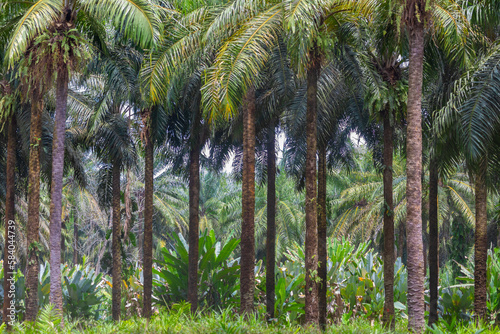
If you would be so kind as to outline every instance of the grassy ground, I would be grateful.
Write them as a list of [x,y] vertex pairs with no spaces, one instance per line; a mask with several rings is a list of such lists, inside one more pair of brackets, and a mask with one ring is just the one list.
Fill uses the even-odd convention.
[[[191,316],[188,312],[180,311],[165,311],[153,317],[149,323],[139,317],[114,323],[110,321],[87,322],[66,320],[63,329],[59,325],[57,316],[54,312],[43,310],[36,325],[16,324],[13,329],[13,333],[45,333],[49,334],[62,333],[86,333],[93,334],[116,333],[163,333],[196,334],[203,333],[246,334],[256,333],[269,334],[273,333],[290,334],[294,333],[316,334],[321,332],[313,328],[307,328],[296,325],[268,324],[263,318],[255,317],[245,319],[228,311],[222,313],[203,316]],[[341,324],[329,326],[324,333],[331,334],[343,333],[362,334],[408,333],[406,321],[398,321],[395,333],[383,329],[381,323],[358,319],[348,324]],[[500,333],[500,329],[481,329],[476,326],[472,325],[468,327],[454,328],[452,332],[444,329],[438,329],[427,332],[437,334],[450,332],[462,334],[477,333],[487,334]],[[5,333],[4,324],[2,328]]]

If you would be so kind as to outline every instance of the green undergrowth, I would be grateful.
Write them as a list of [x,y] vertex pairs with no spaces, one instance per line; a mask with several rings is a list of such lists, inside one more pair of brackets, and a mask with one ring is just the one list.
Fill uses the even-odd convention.
[[[38,321],[34,324],[24,324],[16,323],[12,329],[13,333],[39,334],[76,333],[103,334],[108,333],[175,333],[184,334],[213,333],[242,334],[261,333],[265,334],[278,333],[286,334],[299,333],[314,334],[322,332],[314,328],[302,326],[298,324],[286,325],[268,322],[260,315],[244,318],[232,310],[228,309],[220,313],[190,315],[187,304],[176,305],[171,309],[162,309],[159,314],[154,315],[149,323],[144,319],[136,317],[118,322],[104,321],[71,321],[67,318],[61,329],[59,317],[50,304],[39,313]],[[355,319],[351,322],[331,325],[327,327],[324,333],[331,334],[349,333],[358,334],[407,333],[407,322],[403,320],[397,321],[395,331],[391,332],[383,328],[381,323],[362,319]],[[467,327],[457,327],[451,332],[460,334],[479,333],[487,334],[499,332],[498,328],[492,329],[481,329],[480,326],[471,325]],[[426,331],[430,333],[449,333],[446,327]],[[6,334],[5,325],[1,325],[2,332]]]

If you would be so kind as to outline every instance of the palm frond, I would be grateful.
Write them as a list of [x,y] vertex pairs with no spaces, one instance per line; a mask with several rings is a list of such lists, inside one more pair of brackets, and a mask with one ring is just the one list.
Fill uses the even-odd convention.
[[34,2],[20,19],[11,34],[4,61],[11,68],[17,60],[21,58],[35,37],[45,31],[60,15],[60,11],[62,7],[62,0],[39,0]]
[[149,48],[159,39],[163,28],[163,25],[151,1],[147,0],[80,0],[82,7],[91,14],[102,19],[111,21],[126,37],[130,38],[144,48]]
[[252,85],[267,61],[280,33],[282,12],[280,5],[275,5],[246,23],[225,42],[217,55],[214,66],[208,72],[208,79],[202,89],[204,106],[207,111],[209,120],[214,120],[221,112],[224,119],[228,119],[234,116],[238,108],[238,104],[248,86]]

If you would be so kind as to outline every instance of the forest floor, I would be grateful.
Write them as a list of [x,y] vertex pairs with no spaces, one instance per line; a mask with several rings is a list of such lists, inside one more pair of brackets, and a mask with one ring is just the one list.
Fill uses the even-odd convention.
[[[13,328],[13,333],[45,333],[49,334],[62,333],[93,333],[97,334],[112,333],[170,333],[189,334],[210,333],[245,334],[256,333],[269,334],[273,333],[290,334],[304,333],[309,334],[322,333],[314,328],[308,328],[298,325],[289,325],[268,323],[259,317],[246,319],[227,312],[220,314],[193,317],[184,313],[166,312],[153,317],[149,323],[145,320],[140,318],[134,318],[117,322],[105,321],[66,321],[63,329],[59,330],[57,322],[52,321],[50,317],[39,317],[39,321],[33,326],[18,324]],[[329,325],[324,333],[331,334],[349,333],[359,334],[407,333],[407,322],[403,320],[398,321],[394,332],[385,330],[380,322],[357,319],[348,323]],[[430,330],[426,333],[457,333],[461,334],[478,333],[487,334],[500,333],[499,328],[480,328],[474,325],[458,327],[449,330],[442,324],[438,329]]]

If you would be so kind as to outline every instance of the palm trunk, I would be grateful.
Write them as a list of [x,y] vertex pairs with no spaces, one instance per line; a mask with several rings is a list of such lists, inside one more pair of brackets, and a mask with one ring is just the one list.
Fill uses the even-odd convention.
[[487,242],[488,238],[487,233],[487,187],[486,182],[487,160],[485,157],[480,164],[480,171],[476,177],[475,188],[475,204],[476,218],[475,241],[475,253],[474,257],[475,261],[474,280],[474,309],[477,320],[484,320],[486,315],[486,304],[487,298],[486,294],[487,284],[486,280],[487,268]]
[[39,255],[39,217],[40,183],[40,158],[41,148],[42,122],[41,122],[43,107],[42,97],[35,92],[32,100],[31,109],[30,142],[29,159],[28,209],[27,238],[28,249],[26,275],[26,311],[25,320],[31,322],[36,320],[38,309],[38,283],[39,263],[38,259]]
[[[427,233],[428,218],[426,210],[426,204],[423,200],[421,209],[422,215],[422,234],[423,256],[424,263],[423,267],[423,271],[424,281],[426,280],[428,262],[427,259],[427,246],[428,248],[427,242],[428,238]],[[426,173],[422,170],[422,175]]]
[[389,110],[383,113],[384,131],[384,139],[383,156],[384,166],[383,175],[384,197],[384,204],[385,204],[383,221],[384,247],[384,282],[385,300],[383,318],[384,325],[394,331],[395,325],[394,300],[394,247],[395,243],[394,232],[394,214],[393,191],[393,128],[391,123]]
[[148,319],[151,317],[152,297],[152,284],[153,240],[152,223],[153,225],[153,208],[154,174],[154,145],[152,135],[150,114],[148,113],[144,126],[146,130],[145,149],[145,188],[144,211],[144,231],[143,254],[144,285],[143,308],[143,317]]
[[[421,109],[424,45],[424,29],[423,18],[412,18],[410,33],[409,83],[407,105],[407,117],[408,121],[407,134],[407,229],[408,309],[409,320],[408,325],[409,330],[415,333],[421,333],[425,325],[424,312],[424,280],[423,271],[424,261],[423,257],[421,201],[422,189],[421,183],[422,161],[422,140]],[[414,1],[410,1],[408,5],[418,6]],[[423,11],[424,5],[419,2],[420,7]],[[410,12],[414,12],[416,8],[409,8]]]
[[77,218],[75,215],[74,220],[74,227],[73,234],[74,232],[73,239],[74,244],[73,257],[73,264],[76,266],[78,263],[78,256],[79,258],[78,251],[78,229]]
[[[10,288],[13,281],[13,266],[15,262],[13,249],[10,246],[15,238],[16,227],[15,224],[15,178],[16,156],[16,131],[17,127],[16,122],[16,116],[12,115],[9,122],[7,138],[6,184],[5,218],[4,257],[3,265],[4,279],[4,288],[3,321],[9,329],[10,327],[9,323],[14,320],[14,315],[10,316],[11,299],[14,297],[14,292]],[[9,247],[11,250],[9,255]]]
[[276,213],[276,171],[275,138],[275,121],[273,117],[270,123],[268,129],[267,158],[267,213],[266,249],[266,299],[267,315],[269,319],[274,318],[275,298],[275,273],[276,251],[276,223],[275,219]]
[[305,293],[305,320],[307,324],[319,325],[319,311],[318,290],[316,276],[318,265],[317,205],[316,168],[317,134],[317,87],[320,71],[320,60],[316,47],[310,51],[310,64],[307,73],[307,100],[306,131],[307,152],[306,155],[306,195],[305,200],[306,222],[305,253],[306,284]]
[[255,262],[255,229],[254,225],[255,205],[255,91],[253,87],[249,87],[243,101],[243,166],[242,189],[242,217],[241,252],[240,293],[241,297],[240,312],[245,315],[253,312],[254,306],[254,286],[255,276],[254,272]]
[[61,241],[62,207],[62,194],[64,163],[64,156],[65,150],[64,145],[67,102],[68,90],[68,72],[67,68],[63,68],[58,73],[56,88],[56,107],[53,138],[52,159],[51,201],[50,211],[50,290],[49,301],[59,313],[62,320],[63,305],[61,279]]
[[112,173],[112,247],[112,257],[113,261],[112,270],[112,314],[113,320],[118,321],[120,320],[121,308],[121,283],[122,279],[121,270],[122,263],[121,258],[121,229],[120,222],[121,218],[120,189],[120,162],[116,160],[113,164]]
[[429,171],[430,176],[429,177],[429,277],[430,299],[430,310],[428,324],[431,327],[438,319],[438,292],[439,270],[439,242],[438,219],[438,175],[437,162],[435,157],[433,157],[430,162]]
[[194,118],[191,134],[191,148],[190,155],[189,178],[189,243],[188,288],[188,300],[191,305],[191,309],[192,313],[196,312],[198,304],[198,270],[199,248],[199,209],[200,187],[200,139],[199,137],[201,121],[201,108]]
[[318,289],[319,295],[319,324],[326,329],[327,311],[327,233],[326,206],[326,148],[324,144],[320,144],[318,147],[318,216],[318,260],[319,261],[318,268],[318,273],[320,280]]
[[403,259],[405,243],[405,234],[406,230],[405,223],[404,221],[401,221],[399,226],[398,227],[398,242],[397,257]]

